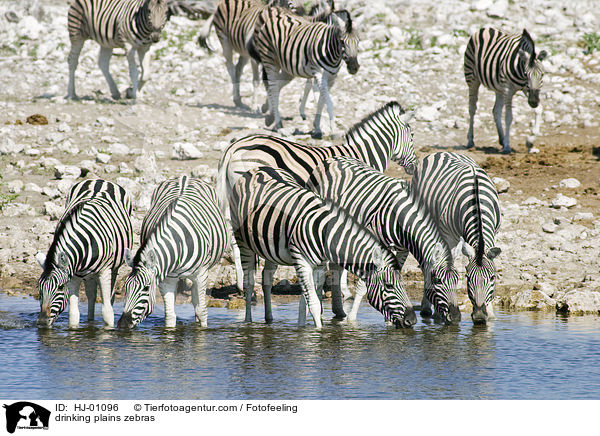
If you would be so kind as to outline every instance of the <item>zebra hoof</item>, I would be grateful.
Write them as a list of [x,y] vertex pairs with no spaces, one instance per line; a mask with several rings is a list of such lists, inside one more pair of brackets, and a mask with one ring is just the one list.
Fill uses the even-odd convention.
[[135,100],[136,96],[131,87],[126,90],[126,97],[127,99],[131,99]]
[[250,107],[242,102],[240,98],[239,100],[234,100],[234,103],[237,108],[245,110],[250,110]]
[[270,114],[269,114],[265,116],[265,126],[269,127],[271,125],[274,123],[274,116]]
[[510,154],[512,150],[511,149],[510,147],[504,147],[502,150],[502,154],[506,154],[504,155]]
[[305,114],[300,114],[301,119],[305,121],[307,118]]
[[322,132],[320,131],[314,131],[311,133],[311,137],[314,139],[322,139]]
[[474,143],[466,143],[468,144],[464,147],[467,149],[471,149],[474,148]]
[[268,112],[269,107],[267,103],[264,103],[261,107],[261,111],[263,114]]

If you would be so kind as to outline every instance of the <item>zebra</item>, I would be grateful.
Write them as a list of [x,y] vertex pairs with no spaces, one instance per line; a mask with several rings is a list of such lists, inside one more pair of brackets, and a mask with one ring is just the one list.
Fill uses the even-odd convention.
[[174,327],[176,323],[174,307],[177,283],[180,278],[190,278],[193,282],[192,298],[196,318],[202,327],[207,327],[207,312],[205,300],[206,286],[209,269],[219,262],[229,242],[229,235],[223,215],[218,207],[214,188],[197,178],[191,178],[185,175],[178,178],[171,178],[161,183],[154,191],[151,201],[152,205],[142,223],[140,247],[135,255],[128,249],[125,253],[125,258],[132,270],[124,283],[125,297],[125,304],[123,313],[118,323],[119,328],[131,329],[141,322],[152,312],[156,299],[157,287],[164,299],[166,327]]
[[[270,135],[252,135],[242,138],[228,146],[224,151],[220,160],[217,178],[217,195],[221,209],[227,216],[228,200],[234,185],[244,173],[259,166],[267,166],[284,169],[291,173],[297,182],[304,185],[319,162],[334,156],[351,156],[363,161],[382,172],[387,168],[389,160],[393,160],[403,167],[408,174],[412,174],[416,167],[416,158],[413,143],[413,132],[408,122],[414,117],[414,112],[405,112],[398,102],[391,101],[367,116],[348,130],[345,135],[343,144],[326,147],[318,147],[302,145],[285,139]],[[238,287],[242,282],[242,271],[235,239],[232,244]]]
[[293,176],[284,170],[268,167],[258,167],[244,174],[237,182],[230,198],[231,218],[235,237],[238,242],[244,271],[244,288],[246,300],[245,322],[252,322],[251,297],[254,286],[254,274],[256,267],[256,255],[265,258],[263,281],[266,322],[272,321],[270,298],[272,282],[271,272],[278,264],[294,266],[316,328],[322,328],[320,303],[315,290],[315,277],[322,277],[328,262],[349,270],[365,280],[368,300],[375,308],[384,314],[385,319],[399,327],[410,327],[416,323],[416,316],[406,293],[395,256],[378,242],[377,238],[341,209],[298,184]]
[[38,282],[41,309],[37,321],[39,327],[51,327],[58,316],[65,309],[68,299],[69,309],[69,327],[78,327],[80,316],[78,305],[80,284],[83,280],[88,303],[88,320],[93,321],[97,290],[100,286],[102,301],[102,316],[105,324],[110,327],[114,327],[114,315],[112,307],[116,277],[123,260],[125,250],[133,245],[133,230],[131,222],[132,207],[130,197],[122,187],[109,181],[98,179],[88,179],[74,185],[67,196],[65,212],[57,224],[52,242],[46,255],[38,252],[36,259],[43,270]]
[[[214,51],[208,43],[208,37],[213,26],[222,47],[228,73],[231,79],[233,88],[233,101],[235,106],[245,109],[250,108],[242,102],[240,91],[240,83],[241,75],[246,64],[250,59],[253,76],[253,107],[257,108],[257,92],[259,85],[259,67],[255,60],[251,59],[246,46],[254,30],[258,16],[269,7],[279,6],[288,9],[293,13],[301,13],[304,19],[315,20],[322,20],[334,8],[328,9],[324,7],[311,9],[307,16],[302,6],[293,1],[279,0],[271,0],[266,5],[258,0],[220,0],[214,13],[207,21],[198,36],[198,44],[210,52]],[[234,65],[233,59],[234,52],[239,54],[238,62]],[[269,108],[265,104],[264,111]]]
[[493,260],[501,253],[501,249],[495,246],[495,236],[500,226],[500,211],[498,195],[494,184],[484,170],[472,159],[465,155],[448,152],[441,152],[425,156],[409,184],[409,188],[420,204],[427,208],[437,224],[439,230],[449,247],[459,249],[469,259],[466,269],[467,287],[468,295],[473,305],[472,319],[476,323],[484,323],[490,318],[494,316],[492,302],[495,291],[496,269]]
[[[321,22],[310,22],[293,17],[280,8],[271,8],[258,16],[255,30],[248,43],[248,53],[263,66],[263,80],[267,89],[269,112],[265,120],[267,126],[273,125],[276,131],[282,127],[278,106],[280,90],[295,77],[316,78],[319,84],[320,93],[311,136],[315,138],[322,138],[320,125],[321,113],[326,103],[330,122],[330,130],[333,134],[334,119],[333,104],[329,94],[329,89],[335,82],[342,60],[346,63],[349,74],[355,74],[360,67],[357,59],[359,38],[349,13],[345,9],[334,14],[338,23],[331,25]],[[303,103],[311,84],[307,82],[303,98]],[[304,117],[303,106],[302,102],[301,113]]]
[[[460,320],[457,295],[458,275],[453,265],[452,254],[426,209],[420,207],[411,194],[405,181],[389,177],[358,160],[346,157],[334,157],[321,162],[313,172],[308,181],[307,188],[322,198],[329,199],[342,208],[356,220],[370,229],[386,247],[397,251],[399,266],[403,265],[409,252],[416,258],[423,271],[425,279],[424,299],[433,302],[437,314],[442,322],[457,324]],[[352,309],[347,320],[355,320],[361,296],[359,291],[355,296]],[[343,273],[341,286],[345,285],[346,279]],[[360,284],[356,289],[365,290]]]
[[[135,100],[137,92],[144,84],[144,75],[147,74],[148,66],[145,56],[151,45],[159,40],[163,28],[167,20],[168,0],[75,0],[68,10],[68,29],[71,46],[68,58],[69,70],[68,99],[77,99],[75,88],[75,73],[78,63],[79,56],[86,40],[91,39],[100,44],[100,50],[98,64],[108,84],[113,99],[118,100],[121,96],[117,86],[109,71],[109,65],[113,49],[118,47],[126,49],[131,85],[126,92],[126,97]],[[136,52],[141,70],[139,75],[136,58]]]
[[[540,102],[540,90],[542,86],[544,70],[541,63],[547,56],[545,49],[536,55],[534,42],[525,28],[521,34],[510,34],[494,28],[482,28],[470,37],[464,56],[464,73],[466,82],[469,88],[469,128],[467,138],[467,148],[474,147],[473,132],[474,118],[477,106],[479,88],[480,84],[495,92],[496,96],[493,113],[499,137],[499,142],[503,147],[502,152],[506,154],[511,152],[509,136],[510,126],[512,122],[512,99],[515,93],[521,90],[527,95],[529,107],[537,108]],[[527,146],[532,145],[534,136],[539,134],[539,123],[540,111],[536,111],[532,137],[527,139]],[[503,129],[502,122],[502,111],[504,107],[505,113],[505,124]]]

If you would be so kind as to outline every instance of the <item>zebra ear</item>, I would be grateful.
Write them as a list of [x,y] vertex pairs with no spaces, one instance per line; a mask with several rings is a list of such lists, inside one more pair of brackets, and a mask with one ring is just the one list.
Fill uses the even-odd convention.
[[61,269],[65,270],[68,269],[69,261],[68,256],[62,251],[57,254],[57,266]]
[[437,242],[434,247],[433,252],[433,265],[437,265],[443,258],[445,251],[443,244],[439,242]]
[[474,257],[475,256],[475,252],[472,246],[469,244],[465,242],[462,245],[462,251],[463,255],[464,255],[470,259]]
[[150,249],[146,251],[145,255],[146,263],[146,267],[150,270],[152,270],[156,268],[158,262],[157,261],[157,257],[156,253],[154,249]]
[[545,50],[543,50],[537,55],[537,59],[540,61],[542,61],[547,58],[548,54],[549,53]]
[[384,265],[384,255],[383,250],[379,247],[375,247],[372,252],[372,260],[377,269],[381,269]]
[[133,261],[134,257],[134,253],[127,247],[125,249],[124,255],[124,259],[126,263],[129,267],[133,267],[134,266]]
[[520,50],[518,51],[520,59],[524,62],[525,65],[529,65],[530,59],[531,59],[531,55],[529,53],[522,49],[518,49]]
[[416,110],[412,110],[414,111],[406,112],[399,117],[400,121],[405,124],[406,124],[415,116],[416,112]]
[[492,247],[487,253],[487,257],[491,260],[492,260],[501,254],[501,249],[498,247]]
[[35,256],[36,259],[38,263],[41,267],[43,269],[45,269],[46,256],[44,253],[40,252],[38,252]]

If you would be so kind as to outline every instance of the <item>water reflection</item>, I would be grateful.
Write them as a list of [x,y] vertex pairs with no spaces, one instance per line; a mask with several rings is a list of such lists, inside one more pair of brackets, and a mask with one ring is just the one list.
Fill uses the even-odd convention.
[[68,329],[66,317],[51,329],[36,329],[35,324],[39,303],[0,295],[0,342],[6,352],[0,353],[0,397],[8,398],[129,399],[175,398],[188,399],[354,399],[460,399],[557,398],[600,398],[600,317],[573,317],[566,319],[543,313],[499,313],[496,321],[483,326],[474,326],[468,319],[456,326],[419,323],[412,329],[386,328],[379,312],[362,306],[357,325],[351,325],[327,320],[319,333],[310,325],[300,328],[296,326],[297,302],[276,306],[276,321],[269,326],[261,322],[243,323],[241,312],[210,307],[208,328],[201,328],[194,321],[193,308],[181,306],[176,328],[164,329],[161,314],[152,315],[138,328],[132,331],[107,330],[99,323]]

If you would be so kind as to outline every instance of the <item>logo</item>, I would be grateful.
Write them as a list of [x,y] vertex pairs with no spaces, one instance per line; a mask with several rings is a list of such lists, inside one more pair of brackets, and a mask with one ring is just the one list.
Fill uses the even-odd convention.
[[51,412],[45,408],[34,403],[24,401],[2,406],[6,409],[6,428],[9,433],[14,433],[17,428],[22,429],[48,429]]

